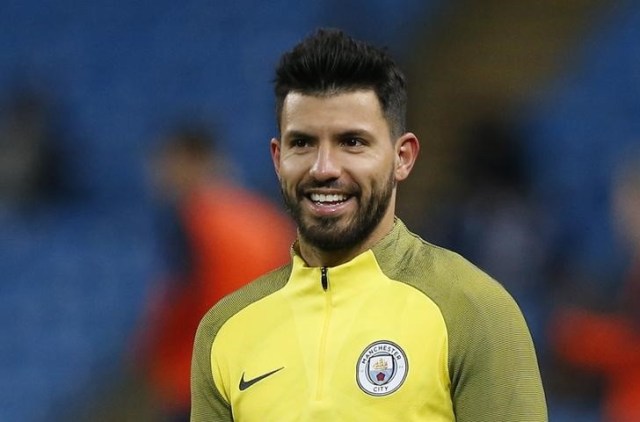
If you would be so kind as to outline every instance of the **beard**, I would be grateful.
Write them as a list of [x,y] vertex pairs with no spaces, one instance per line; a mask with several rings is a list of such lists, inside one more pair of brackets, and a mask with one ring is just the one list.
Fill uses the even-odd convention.
[[[285,205],[297,225],[300,236],[307,242],[316,248],[326,251],[335,251],[351,248],[365,241],[378,225],[388,209],[396,182],[392,172],[382,185],[372,182],[371,195],[367,198],[363,198],[361,188],[356,185],[344,186],[334,181],[324,182],[311,182],[298,186],[295,195],[288,194],[283,183],[281,185],[281,191]],[[359,203],[356,213],[350,216],[314,216],[306,215],[301,203],[305,196],[305,191],[311,188],[329,188],[338,189],[347,192]]]

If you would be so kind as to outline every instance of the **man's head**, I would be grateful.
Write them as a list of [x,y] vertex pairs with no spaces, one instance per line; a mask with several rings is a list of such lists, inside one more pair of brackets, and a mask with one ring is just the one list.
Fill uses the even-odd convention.
[[[418,141],[413,134],[404,132],[405,89],[403,77],[392,60],[379,50],[350,38],[339,32],[321,30],[284,55],[277,72],[276,85],[280,139],[271,140],[271,152],[285,202],[299,228],[301,252],[309,264],[331,265],[342,262],[369,247],[390,230],[393,225],[395,206],[396,184],[408,176],[419,150]],[[309,259],[310,252],[323,257],[317,260]]]
[[206,181],[214,169],[217,156],[214,134],[207,128],[203,126],[189,125],[183,125],[163,136],[159,148],[154,152],[153,161],[154,180],[163,194],[170,199],[178,199],[187,195]]
[[289,52],[283,55],[276,70],[275,86],[277,121],[281,126],[282,108],[286,96],[292,92],[316,96],[332,95],[341,92],[351,92],[359,90],[372,90],[376,95],[393,135],[397,137],[405,132],[407,94],[404,75],[396,64],[384,51],[363,42],[355,40],[339,30],[321,29],[304,40]]

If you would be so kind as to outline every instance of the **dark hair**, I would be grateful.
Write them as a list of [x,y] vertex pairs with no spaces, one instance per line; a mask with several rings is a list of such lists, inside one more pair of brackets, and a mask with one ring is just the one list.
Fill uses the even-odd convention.
[[308,95],[331,95],[336,93],[370,89],[374,91],[380,103],[383,113],[389,124],[391,133],[398,136],[405,132],[406,94],[406,83],[403,73],[386,52],[362,41],[355,40],[340,30],[332,29],[319,29],[282,56],[276,70],[275,87],[277,123],[280,129],[282,110],[286,96],[292,91]]
[[202,123],[196,122],[184,122],[170,129],[165,137],[165,142],[162,146],[163,150],[179,151],[195,158],[207,158],[217,153],[217,135],[214,129]]

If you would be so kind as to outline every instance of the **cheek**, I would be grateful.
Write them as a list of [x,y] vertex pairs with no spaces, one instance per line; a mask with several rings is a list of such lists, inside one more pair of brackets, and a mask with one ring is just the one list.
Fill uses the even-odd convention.
[[288,161],[282,161],[280,165],[279,173],[279,177],[280,181],[283,186],[294,186],[300,182],[304,176],[305,172],[301,168],[300,166],[295,164]]
[[361,185],[363,189],[379,188],[387,183],[393,172],[393,162],[376,162],[378,164],[362,166],[355,171],[354,174],[357,178],[357,182]]
[[288,161],[282,161],[280,165],[280,172],[282,176],[288,178],[293,176],[294,175],[300,171],[298,169],[297,171],[297,166],[293,165]]
[[289,154],[285,153],[281,157],[279,164],[279,170],[281,177],[285,177],[289,179],[300,179],[306,177],[309,173],[314,163],[313,155],[309,154]]

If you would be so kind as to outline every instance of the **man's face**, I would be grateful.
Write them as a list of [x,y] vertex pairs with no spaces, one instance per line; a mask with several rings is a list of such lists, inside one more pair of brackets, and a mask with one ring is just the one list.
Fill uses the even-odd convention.
[[393,218],[393,209],[388,208],[395,197],[395,150],[387,121],[384,117],[377,97],[373,91],[357,91],[326,96],[313,96],[291,93],[285,99],[281,121],[282,139],[272,141],[271,149],[285,203],[296,222],[302,239],[315,247],[327,251],[345,249],[358,245],[367,239],[383,219]]

